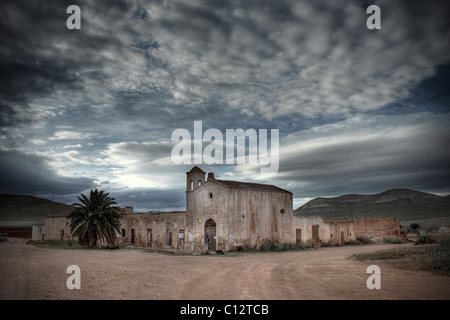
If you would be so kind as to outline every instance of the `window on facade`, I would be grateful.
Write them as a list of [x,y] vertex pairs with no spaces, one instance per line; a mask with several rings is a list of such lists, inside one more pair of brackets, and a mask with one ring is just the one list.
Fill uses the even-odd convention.
[[194,186],[194,184],[192,180],[190,182],[190,190],[193,190]]
[[212,199],[213,197],[213,195],[211,191],[209,194],[209,198]]
[[202,182],[200,179],[198,182],[198,186],[201,186]]
[[282,214],[286,213],[285,212],[285,209],[281,209],[280,212]]
[[125,229],[121,229],[121,233],[122,237],[125,237]]

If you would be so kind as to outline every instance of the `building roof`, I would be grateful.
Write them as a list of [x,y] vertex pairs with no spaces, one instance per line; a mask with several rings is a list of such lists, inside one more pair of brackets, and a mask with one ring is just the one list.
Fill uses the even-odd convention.
[[213,180],[220,184],[224,185],[229,188],[233,189],[250,190],[260,191],[281,192],[289,193],[293,194],[291,192],[278,187],[274,185],[251,183],[234,181],[222,180]]

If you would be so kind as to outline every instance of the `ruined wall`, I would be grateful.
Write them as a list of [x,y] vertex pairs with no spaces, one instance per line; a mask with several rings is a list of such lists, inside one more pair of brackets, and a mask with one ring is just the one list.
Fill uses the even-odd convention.
[[396,217],[392,218],[354,218],[355,232],[357,236],[366,236],[370,238],[392,236],[400,236],[400,226],[399,219]]
[[324,224],[326,225],[327,233],[324,237],[324,242],[334,244],[344,244],[350,241],[356,240],[356,236],[354,219],[338,218],[340,219],[325,219]]
[[[184,211],[178,212],[150,213],[123,214],[121,219],[122,229],[124,230],[125,236],[120,235],[118,239],[121,244],[128,244],[141,247],[176,249],[184,250],[184,238],[179,238],[179,232],[185,230],[186,216]],[[170,234],[171,241],[167,238]]]
[[[296,242],[299,241],[306,246],[318,246],[321,244],[343,244],[351,240],[356,240],[355,226],[354,225],[353,219],[328,219],[324,220],[323,218],[316,216],[295,216],[293,225],[295,234],[293,238]],[[314,234],[314,230],[317,230],[317,235]]]
[[70,222],[66,218],[66,216],[59,216],[55,217],[45,217],[45,225],[34,226],[32,230],[32,240],[66,240],[73,239],[70,233]]

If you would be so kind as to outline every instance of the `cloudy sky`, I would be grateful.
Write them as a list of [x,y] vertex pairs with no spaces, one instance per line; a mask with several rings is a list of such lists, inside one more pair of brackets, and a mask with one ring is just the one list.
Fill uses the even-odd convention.
[[[450,20],[449,1],[317,1],[212,1],[13,1],[2,1],[0,25],[0,192],[33,195],[68,203],[76,202],[76,196],[93,188],[106,189],[121,206],[132,205],[136,211],[184,209],[186,174],[193,165],[175,165],[171,158],[173,130],[181,127],[193,133],[194,121],[202,121],[203,129],[216,128],[225,134],[225,129],[279,129],[279,172],[273,175],[261,175],[259,165],[199,165],[204,171],[217,173],[215,178],[274,184],[293,192],[295,208],[312,198],[353,193],[377,193],[393,188],[406,188],[444,195],[450,194]],[[375,3],[381,8],[381,30],[368,30],[366,7]],[[81,30],[68,30],[66,8],[73,3],[81,8]]]

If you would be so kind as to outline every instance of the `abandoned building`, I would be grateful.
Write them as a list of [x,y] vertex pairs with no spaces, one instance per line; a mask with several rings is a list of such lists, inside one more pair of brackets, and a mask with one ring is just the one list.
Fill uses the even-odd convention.
[[[355,239],[360,235],[375,237],[399,235],[400,227],[398,218],[355,218],[323,219],[319,217],[295,216],[293,212],[293,202],[292,193],[272,185],[220,180],[216,179],[213,173],[209,173],[205,181],[206,173],[196,166],[186,174],[186,211],[151,213],[133,213],[132,208],[121,209],[122,223],[121,232],[118,236],[118,242],[127,245],[156,248],[176,249],[181,251],[200,252],[221,250],[226,251],[237,250],[241,247],[252,248],[259,248],[265,243],[301,243],[308,246],[317,246],[321,243],[342,244]],[[62,239],[71,239],[69,222],[65,217],[47,217],[44,225],[33,227],[33,240]]]

